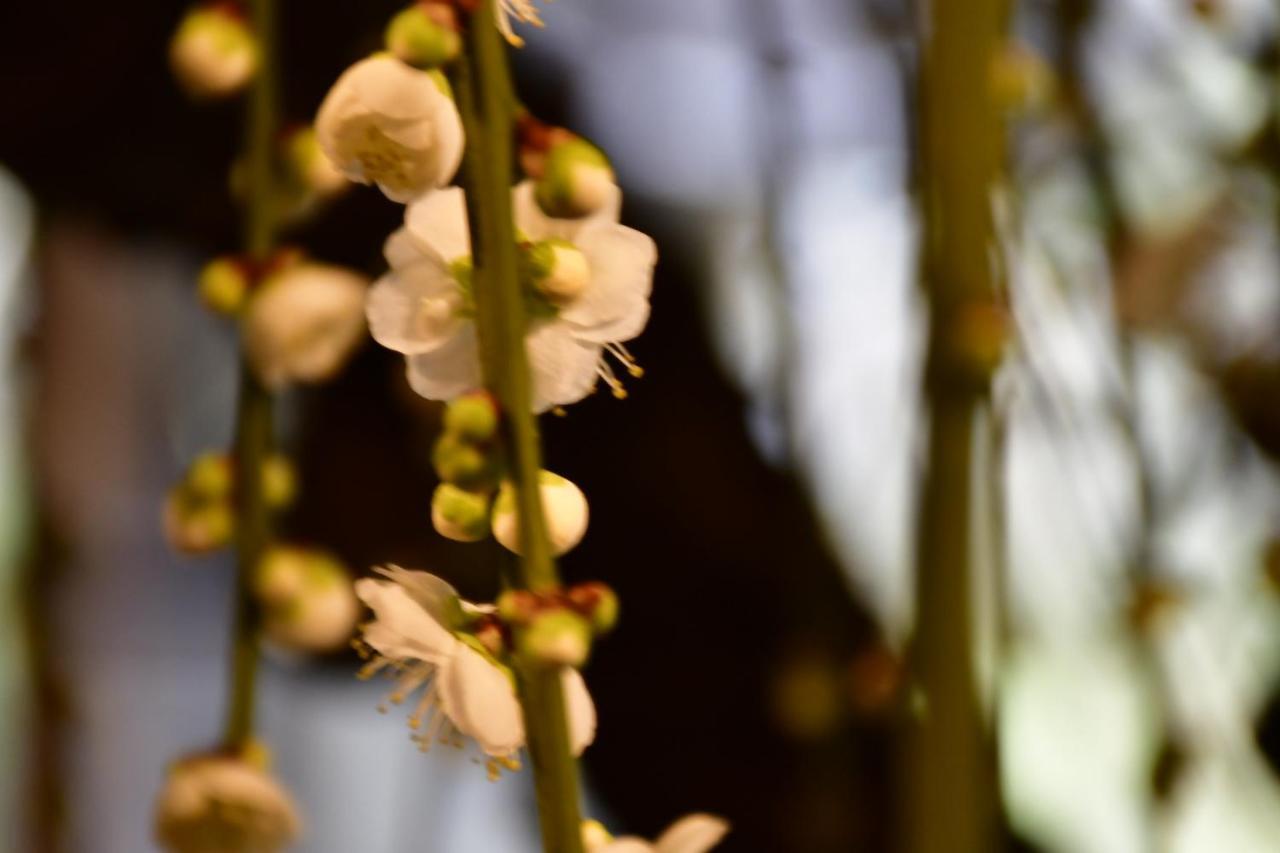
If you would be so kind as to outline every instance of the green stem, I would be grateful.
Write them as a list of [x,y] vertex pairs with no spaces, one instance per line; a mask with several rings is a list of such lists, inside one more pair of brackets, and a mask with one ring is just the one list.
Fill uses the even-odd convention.
[[[496,27],[492,0],[485,0],[469,21],[466,52],[454,67],[453,83],[467,138],[465,165],[467,205],[471,233],[476,319],[484,377],[501,408],[508,473],[515,489],[523,555],[518,568],[506,581],[513,587],[541,591],[558,589],[559,579],[547,535],[539,488],[541,450],[537,422],[532,412],[531,380],[524,340],[527,321],[518,273],[517,247],[511,200],[514,126],[513,98],[505,46]],[[558,670],[521,665],[518,677],[529,751],[532,760],[544,848],[547,853],[582,853],[577,768],[570,747],[565,702]]]
[[[228,746],[239,746],[252,736],[256,677],[259,663],[258,616],[251,589],[252,575],[269,541],[271,522],[262,487],[262,469],[273,443],[272,397],[259,381],[242,353],[233,453],[237,504],[236,575],[229,697],[223,738]],[[249,193],[245,214],[243,239],[246,252],[254,261],[266,261],[276,239],[274,153],[277,128],[277,74],[274,59],[276,12],[274,0],[251,0],[251,22],[260,44],[261,64],[250,91],[246,120],[245,143]]]
[[954,324],[967,305],[988,303],[997,291],[992,195],[1004,158],[1004,131],[989,83],[990,64],[1004,40],[1005,0],[932,0],[921,64],[919,161],[925,229],[923,276],[929,303],[930,335],[924,388],[930,412],[929,448],[917,523],[916,618],[909,660],[924,703],[907,731],[901,838],[909,853],[987,853],[998,848],[999,820],[993,741],[980,696],[975,661],[973,526],[972,509],[974,419],[986,396],[982,384],[968,380],[954,343]]

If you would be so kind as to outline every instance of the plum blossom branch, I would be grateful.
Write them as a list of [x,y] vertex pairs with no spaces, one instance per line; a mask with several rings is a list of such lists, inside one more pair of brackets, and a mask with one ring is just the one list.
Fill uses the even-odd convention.
[[[514,587],[536,591],[558,590],[560,584],[545,523],[539,483],[541,455],[525,341],[526,317],[520,282],[511,195],[515,116],[505,47],[496,25],[494,0],[485,0],[468,22],[467,47],[455,68],[454,85],[467,139],[464,162],[473,265],[472,277],[482,369],[486,385],[500,405],[504,442],[520,525],[521,557],[518,570],[507,581]],[[533,765],[544,848],[547,853],[583,853],[577,770],[573,754],[562,682],[554,668],[527,666],[516,672],[528,746]]]

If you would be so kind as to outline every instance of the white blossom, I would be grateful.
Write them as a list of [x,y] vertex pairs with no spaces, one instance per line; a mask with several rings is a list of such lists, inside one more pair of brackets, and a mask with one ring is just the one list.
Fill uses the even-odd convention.
[[442,74],[415,69],[390,54],[381,53],[362,60],[343,72],[326,97],[315,120],[320,147],[339,170],[354,182],[376,183],[390,199],[404,203],[450,182],[460,166],[464,148],[464,135],[460,117]]
[[729,831],[729,825],[724,819],[704,814],[692,814],[681,819],[670,827],[653,843],[637,837],[629,836],[614,839],[600,823],[593,821],[583,823],[583,843],[587,853],[704,853],[717,845]]
[[[499,658],[503,651],[493,607],[463,601],[448,583],[428,573],[391,566],[379,571],[386,579],[362,579],[355,584],[358,597],[373,610],[375,620],[363,628],[363,640],[374,655],[361,674],[366,678],[391,666],[399,679],[389,701],[397,705],[421,690],[421,695],[409,719],[419,746],[425,750],[438,741],[461,746],[464,738],[473,739],[485,756],[488,772],[495,777],[502,767],[515,768],[518,751],[525,746],[525,730],[512,672]],[[579,672],[564,667],[562,677],[573,754],[580,754],[594,739],[597,713]]]
[[188,758],[175,763],[170,769],[156,804],[156,840],[162,848],[173,853],[274,853],[288,847],[299,836],[301,822],[292,798],[269,774],[245,760],[233,756],[208,755]]
[[[514,190],[514,216],[525,256],[523,282],[531,309],[525,339],[532,379],[533,409],[538,412],[583,399],[603,379],[619,397],[626,393],[604,355],[610,354],[635,376],[641,372],[623,343],[637,336],[647,323],[656,247],[650,237],[617,223],[621,195],[615,192],[598,215],[576,220],[549,218],[536,203],[534,183],[526,181]],[[463,191],[447,190],[420,199],[407,207],[405,226],[390,237],[384,250],[391,269],[369,292],[368,315],[371,332],[380,344],[407,355],[409,382],[417,393],[431,399],[449,399],[481,387],[481,377],[470,276],[470,245]]]
[[270,388],[279,388],[290,382],[319,382],[335,375],[364,337],[363,305],[368,281],[362,276],[345,268],[306,262],[291,265],[264,281],[251,296],[242,316],[242,333],[247,356],[262,382]]

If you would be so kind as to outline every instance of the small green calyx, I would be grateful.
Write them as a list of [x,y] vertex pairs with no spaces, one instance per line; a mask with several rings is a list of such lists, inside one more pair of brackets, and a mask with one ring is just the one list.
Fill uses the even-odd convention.
[[457,59],[461,49],[461,41],[457,28],[456,17],[449,6],[439,3],[417,3],[393,16],[385,32],[384,39],[387,50],[409,65],[424,69],[433,69]]

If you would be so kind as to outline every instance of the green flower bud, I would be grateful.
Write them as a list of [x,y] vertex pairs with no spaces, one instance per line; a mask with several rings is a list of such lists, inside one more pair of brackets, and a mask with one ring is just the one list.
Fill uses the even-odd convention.
[[320,147],[314,127],[306,126],[289,134],[284,144],[285,159],[294,183],[299,190],[325,198],[335,196],[348,190],[351,184],[348,178],[336,168]]
[[276,645],[297,651],[311,653],[327,653],[344,647],[355,629],[360,609],[347,568],[330,554],[319,550],[290,546],[273,546],[263,557],[254,576],[254,592],[263,606],[263,628],[266,635]]
[[250,285],[249,277],[244,267],[235,260],[228,258],[220,258],[206,264],[199,275],[198,286],[199,294],[205,305],[216,313],[232,316],[238,314],[244,304]]
[[171,491],[165,502],[163,517],[165,533],[171,547],[184,554],[205,554],[226,546],[232,539],[235,529],[235,516],[229,500],[197,501],[181,486]]
[[282,455],[276,454],[267,457],[262,466],[262,482],[263,498],[269,507],[280,508],[292,504],[297,492],[297,477],[295,468],[288,458]]
[[460,438],[472,443],[485,443],[491,441],[496,434],[498,423],[498,410],[492,398],[487,392],[475,392],[455,399],[449,403],[444,415],[444,426],[447,431]]
[[234,483],[234,472],[230,457],[223,452],[211,451],[199,455],[189,467],[185,479],[186,487],[193,496],[203,500],[227,499],[231,496]]
[[488,535],[489,501],[487,496],[467,491],[445,482],[436,488],[432,501],[432,524],[442,536],[459,542],[473,542],[482,540]]
[[446,433],[437,441],[433,453],[433,464],[440,479],[463,489],[478,490],[489,488],[497,480],[498,467],[496,454],[487,451],[452,434]]
[[268,549],[261,559],[253,578],[253,590],[258,599],[268,608],[286,608],[294,603],[302,593],[307,582],[308,566],[308,553],[302,549],[282,546],[275,546]]
[[[564,478],[545,470],[540,473],[539,485],[548,535],[554,554],[558,556],[575,547],[585,535],[589,518],[587,501],[579,488]],[[492,519],[493,534],[500,544],[517,554],[521,553],[519,520],[517,515],[514,486],[509,482],[503,482],[493,508]]]
[[534,288],[554,305],[562,306],[573,302],[590,285],[591,271],[586,255],[570,242],[563,240],[547,240],[534,245],[530,250],[528,262]]
[[546,155],[543,175],[537,182],[535,193],[538,203],[549,216],[560,218],[577,218],[590,215],[601,210],[610,198],[615,180],[613,171],[607,157],[597,148],[581,138],[574,137],[553,145]]
[[517,640],[520,652],[529,660],[542,665],[580,667],[589,655],[591,643],[591,630],[585,619],[572,611],[560,609],[550,609],[535,615],[528,627],[517,633]]
[[416,3],[393,17],[385,32],[385,43],[388,50],[404,62],[419,68],[433,68],[450,62],[460,54],[461,41],[451,8],[442,4],[432,4]]

